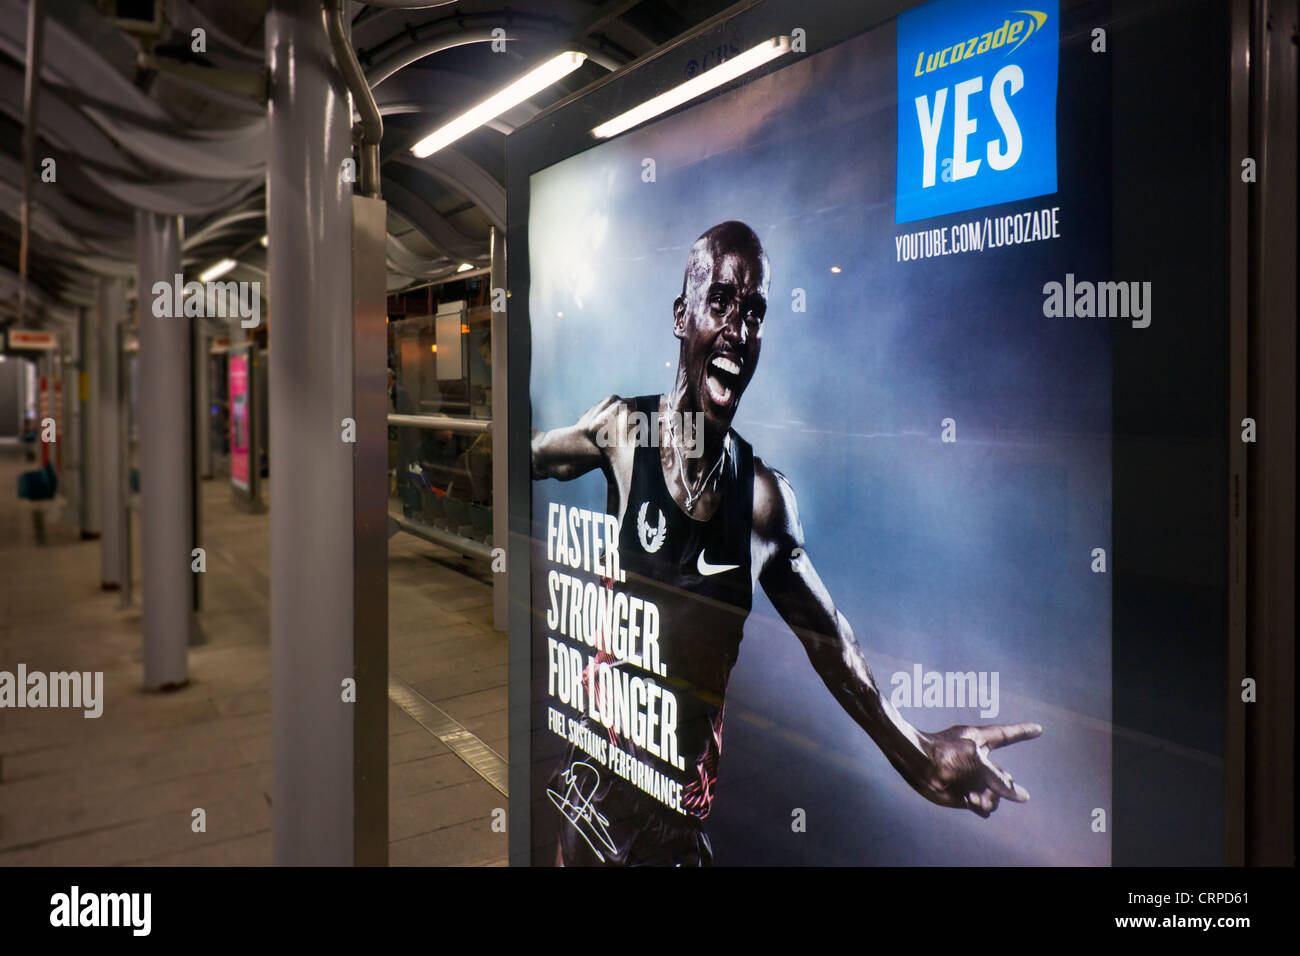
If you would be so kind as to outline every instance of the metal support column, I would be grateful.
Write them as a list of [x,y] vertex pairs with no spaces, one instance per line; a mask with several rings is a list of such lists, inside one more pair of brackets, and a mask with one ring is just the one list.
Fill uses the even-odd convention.
[[1255,866],[1295,866],[1295,703],[1296,416],[1297,214],[1297,137],[1300,115],[1296,80],[1300,59],[1295,40],[1300,19],[1295,2],[1267,0],[1254,6],[1252,146],[1249,154],[1258,160],[1259,183],[1233,187],[1247,192],[1252,205],[1251,222],[1256,231],[1249,276],[1251,309],[1245,407],[1233,413],[1233,428],[1247,414],[1259,423],[1259,441],[1248,446],[1249,464],[1245,497],[1249,500],[1247,549],[1248,617],[1245,667],[1229,683],[1255,675],[1261,688],[1258,702],[1236,709],[1250,712],[1246,722],[1244,864]]
[[170,290],[181,267],[182,224],[179,217],[137,211],[136,238],[140,311],[139,394],[139,439],[142,625],[145,688],[158,689],[182,685],[187,681],[187,659],[192,623],[193,578],[191,550],[193,546],[191,427],[191,318],[153,315],[154,283],[165,283]]
[[[371,370],[367,358],[383,335],[383,254],[355,253],[357,264],[366,263],[365,282],[353,282],[353,186],[341,176],[343,161],[351,156],[350,101],[327,36],[323,6],[318,0],[273,0],[266,22],[266,46],[270,76],[267,200],[269,225],[270,338],[270,456],[282,484],[271,507],[272,825],[274,862],[279,865],[385,864],[387,859],[386,526],[381,509],[378,521],[369,520],[370,509],[385,507],[385,371],[382,344]],[[384,234],[381,202],[377,209],[357,206],[357,242],[367,246],[363,233]],[[354,421],[356,442],[345,441],[344,419]],[[380,299],[368,303],[376,279]],[[359,503],[358,494],[373,495],[373,502]],[[307,468],[311,480],[294,480]],[[377,536],[378,550],[366,543]]]
[[[38,434],[45,429],[44,420],[53,415],[54,357],[57,348],[57,344],[55,349],[36,353],[35,359],[37,371],[38,393],[38,405],[37,414]],[[40,461],[42,465],[47,463],[57,468],[55,454],[57,441],[48,443],[41,439],[40,444]]]
[[352,394],[357,433],[353,453],[353,653],[358,702],[354,706],[354,859],[360,865],[387,865],[388,840],[387,776],[388,768],[387,724],[388,720],[387,457],[386,203],[376,198],[353,196],[352,272],[353,334]]
[[[493,549],[508,549],[508,400],[508,324],[506,311],[496,311],[496,289],[505,289],[505,236],[493,226],[490,235],[490,300],[493,304],[491,327],[492,420],[493,424],[492,461]],[[508,631],[509,601],[509,569],[498,571],[493,567],[494,629],[499,632]]]
[[98,368],[96,387],[97,418],[90,423],[95,432],[96,464],[95,485],[98,489],[100,505],[102,587],[107,590],[120,590],[125,580],[126,537],[130,531],[126,518],[123,475],[123,439],[124,417],[119,346],[119,330],[125,318],[126,282],[120,278],[101,278],[99,282],[96,321]]
[[78,380],[75,400],[80,406],[81,537],[92,538],[99,536],[101,523],[100,490],[95,478],[99,467],[98,422],[98,407],[99,353],[94,309],[84,307],[78,310]]
[[[211,477],[210,433],[207,426],[209,413],[208,376],[208,353],[209,333],[201,320],[192,324],[190,392],[191,424],[191,446],[192,476],[190,492],[191,508],[191,540],[194,547],[200,546],[203,538],[202,482]],[[203,576],[195,573],[191,579],[192,611],[202,610]]]
[[211,411],[210,358],[209,353],[213,336],[203,324],[195,326],[195,338],[193,360],[193,397],[194,419],[193,423],[196,460],[196,478],[201,481],[213,478],[211,447]]
[[56,407],[58,411],[58,437],[59,480],[66,502],[62,520],[75,524],[79,529],[83,510],[84,489],[81,482],[81,449],[80,410],[76,389],[79,364],[79,347],[78,324],[75,317],[60,334],[58,354],[58,389],[56,393]]

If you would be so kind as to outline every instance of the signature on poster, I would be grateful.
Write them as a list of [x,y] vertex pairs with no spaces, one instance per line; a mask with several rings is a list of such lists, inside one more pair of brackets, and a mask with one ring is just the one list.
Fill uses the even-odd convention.
[[[563,772],[561,778],[566,787],[564,795],[548,788],[547,793],[550,800],[564,815],[588,844],[602,863],[606,858],[593,841],[593,837],[612,854],[617,850],[608,833],[608,819],[592,806],[592,800],[600,782],[600,776],[595,767],[584,761],[577,761]],[[589,788],[583,794],[583,785],[589,781]]]

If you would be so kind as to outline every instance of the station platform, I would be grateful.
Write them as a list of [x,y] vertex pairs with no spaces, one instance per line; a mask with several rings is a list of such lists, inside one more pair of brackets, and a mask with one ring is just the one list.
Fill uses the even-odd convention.
[[[141,685],[140,605],[100,588],[100,542],[80,540],[65,522],[47,522],[46,543],[36,543],[29,505],[11,495],[19,472],[32,468],[18,444],[0,445],[0,528],[0,670],[103,671],[103,716],[88,719],[77,709],[0,709],[0,866],[259,865],[272,863],[269,611],[269,518],[234,509],[228,484],[219,478],[203,483],[204,544],[208,555],[198,622],[203,642],[190,648],[188,685],[166,693],[145,692]],[[395,865],[506,865],[506,834],[492,831],[492,812],[507,800],[483,775],[502,781],[506,754],[506,637],[491,630],[491,589],[488,570],[425,541],[399,534],[389,541],[390,682],[405,706],[389,701],[390,864]],[[194,810],[204,809],[206,829],[195,833]]]

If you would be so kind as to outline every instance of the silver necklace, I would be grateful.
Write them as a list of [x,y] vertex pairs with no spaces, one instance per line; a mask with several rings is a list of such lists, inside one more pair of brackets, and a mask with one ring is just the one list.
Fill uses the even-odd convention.
[[688,513],[693,515],[694,508],[718,472],[725,458],[730,438],[729,433],[724,439],[723,448],[715,464],[700,482],[698,491],[692,492],[690,487],[678,444],[675,424],[670,418],[669,423],[670,439],[683,489],[686,498],[685,507]]

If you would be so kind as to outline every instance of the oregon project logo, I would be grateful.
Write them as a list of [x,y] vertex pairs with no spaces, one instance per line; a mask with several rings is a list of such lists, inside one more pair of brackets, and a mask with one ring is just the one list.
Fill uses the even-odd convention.
[[654,553],[658,551],[664,542],[666,536],[667,524],[665,515],[657,509],[658,523],[652,526],[648,521],[646,516],[651,502],[647,501],[642,504],[637,516],[638,539],[643,549],[648,553]]

